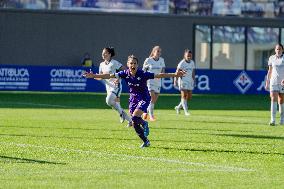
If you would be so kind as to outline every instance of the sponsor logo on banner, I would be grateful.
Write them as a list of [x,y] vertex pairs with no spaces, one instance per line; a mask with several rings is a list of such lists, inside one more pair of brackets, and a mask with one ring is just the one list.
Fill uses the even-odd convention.
[[24,68],[9,68],[3,67],[1,68],[0,69],[0,89],[19,90],[25,90],[29,88],[29,80],[30,75],[28,69]]
[[250,77],[249,77],[245,71],[242,71],[234,81],[234,84],[242,94],[246,93],[249,89],[253,83],[253,82]]
[[257,89],[257,91],[260,91],[265,90],[266,92],[265,86],[266,80],[267,78],[265,74],[263,81],[261,81],[261,83]]
[[[195,88],[196,88],[201,91],[210,91],[209,82],[209,77],[206,75],[195,75]],[[174,82],[173,78],[162,78],[162,88],[165,90],[172,90],[174,89],[179,90],[178,86],[176,86],[172,83]]]
[[80,91],[85,90],[86,86],[86,78],[82,77],[84,70],[80,69],[51,69],[50,74],[50,84],[51,90],[71,90]]

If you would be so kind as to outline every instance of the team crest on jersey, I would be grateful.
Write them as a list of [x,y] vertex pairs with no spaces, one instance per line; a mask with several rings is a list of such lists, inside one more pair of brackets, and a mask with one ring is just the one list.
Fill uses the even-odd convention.
[[138,82],[141,78],[139,77],[137,77]]
[[242,71],[234,81],[234,84],[242,94],[246,93],[249,89],[253,83],[253,82],[250,77],[249,77],[245,71]]

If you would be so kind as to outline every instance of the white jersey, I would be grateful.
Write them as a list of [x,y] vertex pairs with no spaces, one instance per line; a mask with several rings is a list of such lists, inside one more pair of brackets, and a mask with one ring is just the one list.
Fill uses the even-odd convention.
[[180,61],[177,67],[177,71],[179,69],[186,71],[186,74],[183,76],[178,78],[178,79],[183,81],[184,82],[194,82],[193,76],[193,72],[195,68],[195,64],[193,60],[190,60],[190,62],[188,62],[183,59],[183,60]]
[[[145,71],[146,71],[156,74],[154,75],[161,73],[163,69],[164,67],[165,69],[165,63],[163,58],[161,56],[157,61],[152,58],[146,58],[145,62],[144,60],[143,69]],[[148,86],[151,85],[157,86],[160,87],[161,85],[161,80],[160,78],[157,78],[153,79],[149,79],[147,82]]]
[[275,55],[273,55],[269,57],[268,65],[271,66],[272,66],[272,71],[270,81],[270,85],[277,85],[281,83],[281,82],[284,78],[284,55],[283,55],[279,58]]
[[[102,74],[115,74],[122,66],[122,64],[121,63],[117,61],[112,59],[110,62],[105,62],[105,61],[100,63],[99,69],[99,73]],[[122,88],[121,81],[122,80],[119,80],[119,84],[114,83],[115,80],[118,80],[115,78],[111,78],[109,79],[105,79],[105,84],[107,93],[108,92],[121,91],[121,86]]]

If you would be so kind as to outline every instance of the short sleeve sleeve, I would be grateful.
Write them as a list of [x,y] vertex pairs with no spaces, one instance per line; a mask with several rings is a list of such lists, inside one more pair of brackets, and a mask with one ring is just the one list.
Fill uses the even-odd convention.
[[268,66],[271,66],[272,64],[272,56],[270,56],[268,62]]
[[177,65],[177,70],[182,69],[182,62],[183,61],[179,62],[178,67]]
[[99,70],[100,75],[102,72],[102,67],[100,63]]
[[164,68],[166,67],[165,64],[164,58],[161,64],[161,67]]
[[144,71],[148,71],[149,68],[148,59],[147,57],[144,62],[142,70]]
[[126,78],[127,74],[126,74],[125,70],[121,71],[120,71],[116,73],[115,72],[115,77],[119,79],[120,78]]
[[116,61],[115,62],[115,69],[118,70],[123,66],[120,62]]

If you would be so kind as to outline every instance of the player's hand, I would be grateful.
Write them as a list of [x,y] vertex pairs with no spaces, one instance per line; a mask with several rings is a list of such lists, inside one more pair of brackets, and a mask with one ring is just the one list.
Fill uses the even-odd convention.
[[175,74],[176,76],[177,77],[181,77],[185,75],[186,73],[186,71],[182,70],[178,70],[178,72],[177,70]]
[[84,72],[82,76],[86,78],[94,78],[95,74],[91,71],[89,72]]
[[281,85],[284,86],[284,78],[281,82]]

